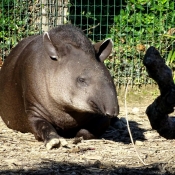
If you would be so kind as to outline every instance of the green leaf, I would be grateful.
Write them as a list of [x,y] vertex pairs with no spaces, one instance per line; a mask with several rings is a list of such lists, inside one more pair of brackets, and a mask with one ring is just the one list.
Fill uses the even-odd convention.
[[168,66],[171,61],[171,59],[173,51],[171,50],[168,55],[168,57],[166,63]]
[[174,51],[172,56],[171,59],[171,63],[175,61],[175,51]]

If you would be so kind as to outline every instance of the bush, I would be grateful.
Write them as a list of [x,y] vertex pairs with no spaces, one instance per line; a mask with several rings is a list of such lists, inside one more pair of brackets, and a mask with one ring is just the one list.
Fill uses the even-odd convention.
[[70,4],[68,20],[73,24],[74,24],[82,29],[90,39],[94,41],[98,41],[103,39],[105,38],[107,33],[109,33],[109,26],[113,24],[114,16],[118,14],[119,14],[120,6],[121,1],[97,0],[93,1],[87,0],[88,1],[76,0],[70,0]]
[[33,1],[19,0],[2,0],[0,3],[0,55],[2,55],[2,59],[3,58],[8,55],[10,49],[16,45],[21,39],[29,35],[36,33],[36,30],[33,25],[29,25],[30,23],[30,15],[29,6],[32,2]]
[[174,1],[166,0],[127,0],[127,5],[120,10],[120,14],[114,17],[114,25],[110,30],[110,34],[106,37],[111,37],[114,42],[114,47],[115,47],[112,59],[110,61],[106,61],[106,64],[109,68],[115,79],[117,83],[121,84],[125,84],[128,78],[131,78],[134,84],[140,84],[151,83],[147,76],[144,66],[142,64],[142,59],[147,48],[152,45],[159,49],[163,56],[167,57],[169,51],[174,48],[174,38],[175,28],[173,28],[175,15],[174,10]]
[[[123,0],[119,1],[99,0],[94,1],[70,0],[68,20],[82,29],[91,40],[96,41],[111,37],[114,42],[114,50],[109,60],[106,60],[105,63],[110,70],[115,80],[116,84],[126,84],[129,78],[131,79],[133,84],[139,85],[144,84],[151,83],[151,81],[147,76],[146,70],[142,63],[142,59],[147,48],[152,45],[158,48],[162,55],[166,58],[167,64],[175,71],[175,51],[174,47],[175,31],[174,23],[175,15],[174,10],[175,2],[170,0]],[[41,11],[42,6],[39,1],[29,0],[0,0],[0,57],[4,58],[8,54],[10,49],[15,46],[17,42],[28,35],[32,35],[41,31],[41,21],[36,19],[42,18]],[[35,24],[33,24],[37,21],[38,29]]]

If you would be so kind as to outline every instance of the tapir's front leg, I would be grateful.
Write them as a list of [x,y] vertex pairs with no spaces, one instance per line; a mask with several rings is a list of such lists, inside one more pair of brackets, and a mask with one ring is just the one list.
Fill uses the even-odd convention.
[[53,148],[67,145],[67,144],[66,140],[58,135],[56,130],[55,129],[48,121],[43,118],[41,118],[34,116],[30,116],[29,119],[30,124],[31,128],[31,129],[37,140],[41,140],[44,141],[46,148],[49,150]]
[[110,124],[110,120],[107,116],[103,116],[96,114],[95,113],[94,118],[93,118],[85,125],[84,125],[82,129],[80,129],[76,136],[77,137],[84,137],[82,138],[86,140],[89,139],[93,139],[98,138],[106,131]]

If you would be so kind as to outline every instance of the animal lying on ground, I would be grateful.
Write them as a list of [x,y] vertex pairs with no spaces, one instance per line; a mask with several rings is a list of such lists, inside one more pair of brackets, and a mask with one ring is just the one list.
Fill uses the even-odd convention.
[[66,141],[64,138],[82,137],[85,139],[90,139],[97,138],[103,134],[109,126],[111,121],[116,121],[119,110],[117,96],[115,86],[112,77],[103,62],[111,52],[113,43],[110,39],[97,43],[93,45],[81,30],[71,25],[61,25],[41,35],[31,36],[21,41],[11,52],[5,61],[0,72],[0,115],[5,123],[9,128],[23,132],[29,132],[33,133],[36,139],[44,141],[45,145],[49,149],[62,145],[66,145]]

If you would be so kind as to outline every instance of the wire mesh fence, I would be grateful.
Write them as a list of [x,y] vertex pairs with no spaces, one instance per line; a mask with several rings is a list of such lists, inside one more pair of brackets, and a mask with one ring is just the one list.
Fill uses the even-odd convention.
[[93,43],[108,38],[112,38],[114,42],[114,48],[113,52],[105,63],[111,72],[117,85],[125,85],[130,78],[132,81],[133,85],[140,85],[153,83],[148,77],[145,69],[142,63],[142,59],[147,48],[152,45],[159,49],[166,62],[172,69],[174,72],[175,68],[174,62],[175,58],[174,44],[175,38],[175,28],[174,24],[175,12],[175,2],[171,0],[86,0],[32,0],[1,0],[0,5],[0,59],[4,60],[10,51],[21,39],[34,34],[40,34],[60,24],[72,23],[83,30],[84,32]]

